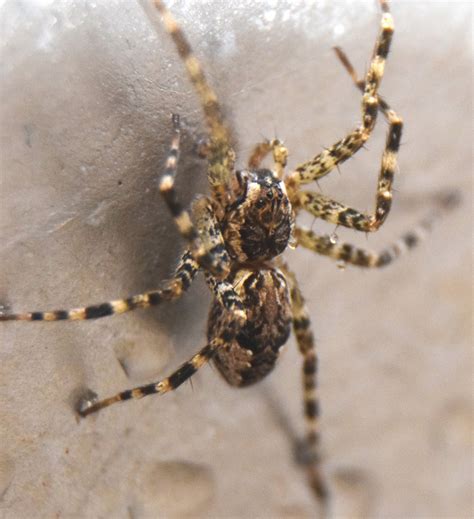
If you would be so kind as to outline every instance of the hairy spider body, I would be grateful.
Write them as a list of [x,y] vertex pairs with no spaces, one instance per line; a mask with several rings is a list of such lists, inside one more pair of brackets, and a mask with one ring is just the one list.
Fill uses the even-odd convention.
[[[230,341],[217,351],[213,359],[220,373],[230,385],[242,387],[258,382],[272,370],[278,358],[280,349],[287,341],[291,327],[291,307],[287,283],[281,270],[265,265],[254,269],[239,269],[229,275],[227,281],[232,284],[246,311],[247,319]],[[220,336],[234,319],[233,314],[215,298],[210,309],[208,324],[208,342]]]
[[285,250],[289,242],[294,224],[294,216],[284,183],[271,171],[266,169],[238,171],[235,176],[238,187],[235,194],[235,201],[226,207],[225,215],[221,223],[222,235],[228,251],[232,259],[240,264],[261,262],[273,259]]
[[[384,223],[391,208],[393,182],[397,168],[396,160],[402,132],[402,120],[379,95],[378,90],[382,79],[394,28],[387,1],[381,0],[382,14],[379,33],[367,72],[363,80],[358,78],[348,59],[339,48],[336,52],[362,94],[361,107],[361,123],[346,136],[285,175],[288,153],[282,142],[276,139],[257,144],[248,160],[248,169],[235,170],[235,155],[217,96],[209,84],[183,32],[161,0],[154,0],[201,102],[209,137],[206,149],[210,195],[198,197],[192,205],[192,215],[180,205],[174,186],[179,154],[180,136],[179,116],[172,115],[173,133],[171,147],[160,183],[160,191],[180,234],[187,245],[171,280],[161,288],[126,298],[76,309],[0,314],[0,321],[46,321],[94,319],[177,300],[186,291],[199,271],[204,273],[207,284],[213,295],[207,330],[207,344],[169,376],[157,382],[126,390],[99,401],[83,400],[78,407],[79,415],[86,416],[118,402],[171,391],[187,380],[201,367],[212,359],[227,383],[239,387],[258,382],[272,370],[292,328],[302,357],[302,387],[308,451],[306,466],[310,485],[323,502],[328,495],[328,487],[320,467],[319,440],[319,398],[316,379],[318,359],[308,311],[295,276],[280,256],[289,245],[300,246],[333,259],[363,268],[377,268],[386,266],[420,241],[443,211],[456,205],[456,198],[450,195],[440,198],[438,206],[416,227],[379,253],[336,242],[330,237],[296,225],[296,217],[301,210],[328,222],[364,232],[375,232]],[[328,174],[362,148],[374,129],[378,112],[382,113],[389,126],[377,181],[374,212],[366,214],[316,192],[301,190],[301,186],[318,180]],[[274,164],[273,169],[261,169],[261,162],[271,152]]]

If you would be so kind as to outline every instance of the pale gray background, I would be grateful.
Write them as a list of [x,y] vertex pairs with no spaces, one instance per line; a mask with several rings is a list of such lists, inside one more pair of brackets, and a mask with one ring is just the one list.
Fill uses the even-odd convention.
[[[339,229],[339,237],[374,249],[391,241],[429,208],[428,194],[453,186],[465,192],[462,208],[447,217],[417,251],[384,271],[339,270],[333,262],[300,250],[286,254],[302,282],[314,323],[321,359],[324,451],[334,494],[333,517],[466,518],[472,513],[471,474],[471,344],[472,6],[470,2],[427,2],[393,2],[396,32],[382,92],[406,120],[393,213],[379,234],[367,237]],[[182,301],[171,307],[86,323],[2,324],[0,354],[0,515],[5,518],[314,517],[317,508],[291,455],[291,434],[301,434],[300,359],[292,338],[278,368],[264,384],[245,390],[232,390],[208,367],[176,393],[115,407],[78,423],[72,409],[78,393],[90,387],[102,396],[164,376],[203,345],[208,296],[201,280]],[[155,187],[170,139],[169,112],[178,111],[188,124],[177,185],[185,202],[206,189],[204,164],[192,154],[192,135],[202,132],[202,114],[171,43],[155,16],[154,25],[135,1],[1,1],[1,264],[0,301],[17,311],[68,307],[103,301],[157,286],[172,270],[182,245]],[[243,165],[253,143],[276,134],[287,142],[293,166],[345,135],[360,119],[360,97],[330,48],[341,44],[361,71],[366,67],[380,19],[376,2],[290,1],[204,1],[169,2],[225,105],[238,140],[239,163]],[[363,210],[372,206],[386,125],[381,119],[366,150],[321,183],[322,191]],[[314,229],[330,233],[335,229],[316,221]]]

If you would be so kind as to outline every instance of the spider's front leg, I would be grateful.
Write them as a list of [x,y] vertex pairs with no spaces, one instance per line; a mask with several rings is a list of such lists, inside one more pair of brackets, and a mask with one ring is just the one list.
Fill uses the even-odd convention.
[[[387,102],[378,97],[379,108],[390,125],[379,177],[375,213],[371,215],[364,214],[318,193],[312,192],[297,192],[293,194],[293,203],[298,207],[305,209],[316,217],[321,218],[329,222],[364,232],[376,231],[385,220],[391,207],[392,193],[392,186],[396,165],[396,156],[400,143],[402,127],[401,119],[390,107]],[[355,70],[347,57],[341,49],[336,47],[335,52],[359,89],[363,92],[365,88],[365,82],[357,77]]]
[[248,167],[251,169],[259,169],[262,161],[271,151],[275,165],[275,171],[277,174],[278,178],[282,179],[284,170],[287,164],[288,150],[279,139],[274,139],[272,140],[267,140],[257,144],[253,149],[248,160]]
[[389,122],[389,129],[383,154],[378,180],[375,209],[374,214],[365,214],[318,193],[305,191],[292,191],[291,200],[296,209],[301,208],[306,210],[316,217],[321,218],[329,222],[365,232],[374,232],[384,223],[390,211],[392,203],[392,192],[394,176],[397,166],[397,154],[400,144],[402,129],[402,121],[393,110],[387,110],[385,114]]
[[214,198],[222,204],[226,203],[231,187],[231,180],[235,162],[235,153],[231,145],[229,131],[224,121],[221,107],[216,94],[208,82],[200,63],[194,54],[187,38],[169,10],[161,0],[154,0],[154,5],[161,14],[163,23],[175,44],[190,79],[199,97],[206,121],[209,134],[209,142],[205,153],[209,162],[208,179]]
[[304,184],[317,180],[331,172],[335,167],[355,154],[368,139],[375,125],[378,107],[378,89],[384,73],[385,62],[388,54],[394,29],[393,20],[385,0],[381,0],[382,10],[381,31],[377,39],[372,59],[364,83],[365,87],[362,99],[362,124],[344,138],[315,156],[313,159],[298,166],[295,170],[287,179],[286,183],[290,192],[295,191],[300,184]]
[[[378,180],[375,209],[374,214],[366,214],[342,204],[319,193],[314,192],[294,190],[290,191],[292,202],[296,209],[300,208],[307,211],[316,217],[332,223],[364,232],[374,232],[384,223],[390,211],[392,203],[392,192],[394,176],[397,166],[397,154],[400,144],[403,124],[401,119],[384,100],[379,106],[389,124],[389,128],[384,149]],[[340,50],[338,54],[345,65],[351,66],[346,57]],[[358,79],[356,85],[361,86]]]

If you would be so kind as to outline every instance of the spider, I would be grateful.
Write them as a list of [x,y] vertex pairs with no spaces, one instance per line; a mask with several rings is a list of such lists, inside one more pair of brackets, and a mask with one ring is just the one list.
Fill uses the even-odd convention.
[[[79,414],[84,417],[119,402],[173,391],[195,374],[198,369],[212,360],[225,380],[232,386],[242,387],[257,383],[272,371],[292,328],[303,359],[302,374],[307,453],[305,460],[309,482],[320,501],[326,502],[329,489],[321,468],[319,418],[320,413],[317,385],[318,358],[305,301],[295,276],[281,256],[287,247],[301,246],[336,260],[364,268],[384,267],[417,244],[443,209],[452,207],[456,199],[452,196],[444,197],[439,206],[413,230],[403,235],[397,242],[378,253],[335,241],[329,235],[319,235],[296,224],[298,212],[305,211],[328,222],[367,233],[377,231],[387,218],[392,204],[392,189],[402,131],[402,120],[378,94],[394,30],[387,0],[380,0],[382,14],[379,32],[368,70],[363,79],[359,79],[346,55],[337,47],[336,53],[362,93],[362,123],[341,140],[285,174],[288,152],[281,140],[275,139],[258,143],[252,151],[246,168],[237,170],[228,126],[222,114],[221,106],[183,32],[161,0],[154,0],[201,103],[208,131],[206,150],[210,195],[197,197],[190,213],[180,204],[174,185],[178,163],[181,130],[179,115],[172,114],[173,138],[160,183],[160,191],[180,233],[187,245],[171,280],[161,288],[126,298],[75,309],[0,314],[0,321],[47,321],[95,319],[173,301],[184,295],[198,272],[202,271],[213,296],[208,321],[206,345],[169,376],[160,381],[125,390],[108,398],[83,400],[78,407]],[[373,131],[379,110],[388,122],[388,131],[377,182],[375,208],[372,214],[366,214],[314,191],[301,190],[301,186],[321,179],[361,149]],[[271,169],[261,167],[262,162],[270,153],[275,166]]]

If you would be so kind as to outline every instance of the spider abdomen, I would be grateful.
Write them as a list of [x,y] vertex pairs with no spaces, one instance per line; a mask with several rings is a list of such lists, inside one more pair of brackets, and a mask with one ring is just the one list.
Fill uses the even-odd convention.
[[[280,271],[275,268],[268,267],[258,270],[240,269],[230,275],[228,281],[232,283],[246,310],[247,320],[232,340],[217,350],[213,360],[222,376],[230,385],[243,387],[257,382],[266,376],[273,368],[277,360],[280,348],[286,343],[290,332],[291,312],[287,282]],[[210,310],[208,325],[208,337],[210,341],[215,337],[220,336],[225,329],[230,327],[234,320],[233,314],[226,309],[215,299]]]

